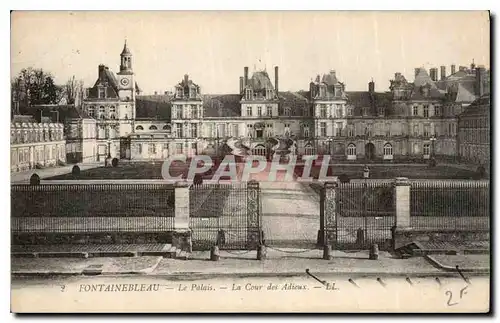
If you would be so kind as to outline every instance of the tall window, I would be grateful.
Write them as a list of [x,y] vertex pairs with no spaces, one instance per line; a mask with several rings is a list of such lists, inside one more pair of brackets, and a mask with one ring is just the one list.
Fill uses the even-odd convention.
[[176,143],[176,154],[182,154],[183,152],[183,144],[181,143]]
[[172,108],[172,117],[173,119],[177,119],[178,118],[178,114],[177,105],[173,105]]
[[232,127],[232,135],[235,137],[239,137],[239,125],[237,124],[233,124]]
[[348,157],[351,156],[356,156],[356,146],[352,143],[347,146],[347,153]]
[[384,145],[383,150],[384,154],[384,158],[386,156],[391,156],[392,158],[393,152],[393,148],[391,144],[388,143]]
[[197,138],[198,136],[198,125],[194,123],[192,124],[191,125],[191,136]]
[[385,126],[385,131],[386,137],[390,137],[391,135],[391,123],[386,123]]
[[418,106],[413,106],[413,116],[418,116]]
[[90,106],[88,109],[88,115],[91,117],[95,117],[95,108],[94,106]]
[[326,129],[326,122],[320,122],[320,136],[325,137],[327,136]]
[[288,105],[284,110],[285,116],[290,116],[291,114],[291,109]]
[[252,106],[247,106],[247,116],[252,116]]
[[423,154],[426,155],[430,155],[430,145],[429,143],[425,143],[423,146]]
[[327,109],[326,105],[322,104],[320,106],[320,117],[322,118],[326,118],[327,116]]
[[425,124],[424,127],[424,134],[423,132],[424,137],[429,137],[430,135],[430,126],[429,124]]
[[104,106],[100,106],[99,108],[99,112],[100,114],[105,113],[105,107]]
[[98,98],[105,98],[105,88],[103,87],[99,87],[98,90]]
[[419,125],[414,125],[413,128],[413,136],[417,137],[418,135],[419,137]]
[[434,108],[434,115],[436,116],[440,116],[441,114],[441,107],[437,105],[435,105]]
[[141,154],[142,154],[142,144],[139,143],[138,146],[138,153]]
[[257,109],[257,114],[258,116],[262,116],[262,106],[258,106]]
[[290,134],[290,130],[289,126],[291,125],[288,124],[283,125],[285,126],[284,130],[284,134],[285,136],[289,136]]
[[192,124],[189,123],[185,124],[185,131],[186,137],[190,138],[191,136],[191,125]]
[[310,133],[309,126],[307,125],[303,127],[303,134],[305,138],[306,136],[306,138],[310,136]]
[[337,121],[335,130],[336,132],[336,136],[342,136],[343,128],[343,124],[342,122],[338,122]]
[[181,138],[182,138],[182,124],[178,123],[175,124],[176,130],[176,137]]
[[349,125],[347,129],[348,129],[348,135],[349,137],[353,137],[355,136],[354,131],[354,127],[353,125]]
[[186,118],[190,119],[191,118],[191,114],[192,110],[191,109],[191,105],[186,105],[185,107],[184,105],[184,109],[186,116]]
[[335,113],[336,117],[340,118],[343,117],[342,109],[342,105],[338,104],[337,104],[335,109]]
[[347,107],[347,116],[353,116],[353,108],[351,107]]
[[305,147],[305,155],[313,155],[314,153],[314,148],[309,144],[308,143]]
[[425,118],[428,118],[429,116],[429,107],[428,105],[424,105],[423,108],[423,114]]
[[272,106],[266,106],[267,114],[267,116],[272,116]]
[[156,145],[153,143],[149,143],[148,148],[149,155],[150,154],[156,154]]
[[196,118],[198,117],[197,106],[198,105],[192,105],[191,108],[191,116],[192,118]]
[[245,96],[246,100],[250,100],[252,97],[252,93],[251,89],[246,89],[245,94]]

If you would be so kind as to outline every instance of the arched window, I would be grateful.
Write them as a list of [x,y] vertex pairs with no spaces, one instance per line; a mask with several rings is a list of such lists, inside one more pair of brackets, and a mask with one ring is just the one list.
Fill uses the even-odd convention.
[[139,125],[139,126],[136,127],[136,130],[144,130],[144,128],[143,127]]
[[157,130],[157,127],[153,125],[149,127],[149,130]]
[[253,150],[253,154],[256,155],[265,156],[266,154],[266,148],[264,146],[260,145],[256,146]]
[[305,155],[313,155],[314,153],[314,148],[309,144],[308,143],[305,147]]
[[116,118],[115,114],[111,113],[113,114],[110,114],[110,119],[115,120]]
[[170,130],[170,126],[166,125],[164,125],[163,128],[163,130]]
[[347,159],[350,160],[355,160],[356,158],[356,145],[351,143],[347,147]]
[[393,159],[393,148],[391,144],[387,143],[383,147],[384,159]]

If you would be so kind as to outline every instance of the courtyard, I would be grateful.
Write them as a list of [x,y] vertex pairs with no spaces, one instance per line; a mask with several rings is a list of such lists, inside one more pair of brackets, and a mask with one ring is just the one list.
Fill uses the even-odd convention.
[[[392,165],[369,165],[371,179],[393,179],[397,177],[406,177],[410,179],[474,179],[476,172],[444,165],[438,165],[434,168],[424,164]],[[109,179],[113,180],[126,179],[162,179],[162,161],[156,162],[122,162],[116,167],[100,167],[82,170],[77,179],[102,180]],[[330,165],[328,171],[328,176],[336,176],[345,175],[350,179],[359,179],[363,178],[363,172],[364,164],[355,164],[351,165],[341,164],[339,165]],[[189,163],[178,163],[172,165],[170,172],[172,176],[182,175],[184,179],[187,174]],[[76,179],[71,173],[52,177],[46,179],[61,180],[69,180]],[[311,177],[318,179],[320,172],[321,166],[313,166],[311,170]],[[204,173],[203,178],[208,179],[212,178],[217,166],[217,163],[211,170]],[[302,174],[302,167],[297,165],[294,172],[299,176]],[[238,163],[238,167],[244,164]]]

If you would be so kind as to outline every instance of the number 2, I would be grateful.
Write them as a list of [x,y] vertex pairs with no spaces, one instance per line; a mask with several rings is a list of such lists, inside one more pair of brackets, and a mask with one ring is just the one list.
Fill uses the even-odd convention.
[[447,305],[450,306],[456,305],[459,303],[451,303],[452,299],[453,296],[451,291],[447,291],[446,290],[445,295],[449,295],[449,300],[448,298]]

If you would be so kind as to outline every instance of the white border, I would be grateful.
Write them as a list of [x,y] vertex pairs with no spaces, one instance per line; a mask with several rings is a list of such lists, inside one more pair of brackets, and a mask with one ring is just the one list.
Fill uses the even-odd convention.
[[[10,15],[9,10],[146,10],[451,10],[492,10],[493,14],[499,12],[499,0],[479,0],[471,1],[441,0],[433,2],[425,1],[380,0],[374,1],[350,0],[345,2],[320,0],[312,1],[298,1],[294,0],[282,1],[254,0],[247,2],[240,2],[228,0],[216,0],[208,1],[198,0],[186,2],[140,1],[120,0],[68,2],[59,0],[18,0],[14,1],[2,1],[1,5],[2,9],[0,17],[1,26],[0,31],[5,45],[10,37]],[[4,132],[0,141],[4,158],[0,159],[3,183],[10,183],[9,160],[9,144],[7,132],[9,128],[10,100],[9,81],[10,77],[10,41],[8,46],[3,45],[1,50],[2,56],[1,72],[3,84],[0,88],[3,105],[3,113],[4,117],[0,119],[4,126],[0,128]],[[4,255],[2,288],[4,304],[9,307],[3,309],[2,314],[10,313],[10,262],[9,249],[3,248]],[[6,232],[0,236],[4,239],[2,246],[10,245],[10,238],[9,225],[2,225]],[[1,191],[3,199],[10,206],[10,193],[7,184],[4,184]],[[494,151],[500,152],[498,138],[495,132],[494,141]],[[496,106],[492,108],[496,110],[494,123],[499,124],[500,115]],[[2,321],[9,321],[15,319],[11,314],[7,317],[2,317]],[[494,31],[491,38],[494,43],[498,38],[498,34]],[[443,317],[435,318],[425,318],[430,321],[442,321]],[[495,158],[495,170],[499,168],[498,162],[499,158]],[[497,55],[492,55],[495,64],[492,66],[497,66]],[[495,94],[498,93],[498,84],[495,79]],[[103,318],[92,318],[94,322],[101,322]],[[53,317],[45,317],[41,320],[52,321]],[[500,193],[496,189],[495,196],[497,201]],[[72,321],[80,318],[76,318],[64,318]],[[498,176],[495,171],[494,180]],[[499,25],[497,20],[495,27]],[[9,214],[3,216],[8,218]],[[450,319],[459,318],[455,316]]]

